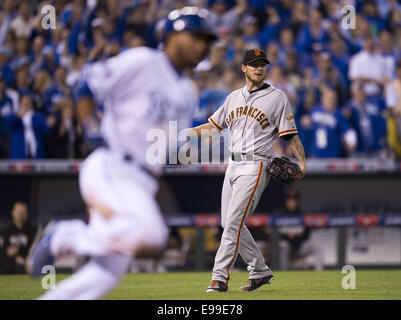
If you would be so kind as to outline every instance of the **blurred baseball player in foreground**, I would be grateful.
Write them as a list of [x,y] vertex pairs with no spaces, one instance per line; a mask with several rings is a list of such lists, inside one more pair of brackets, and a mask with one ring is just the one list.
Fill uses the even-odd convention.
[[229,94],[222,106],[209,118],[209,122],[192,129],[198,138],[204,134],[209,135],[209,131],[219,132],[226,128],[230,129],[229,150],[231,154],[226,172],[222,190],[221,223],[224,230],[219,248],[216,254],[211,283],[206,292],[228,292],[228,282],[230,278],[230,270],[233,266],[239,253],[247,264],[249,272],[249,279],[246,285],[240,288],[241,291],[254,291],[264,284],[268,284],[273,278],[272,271],[265,263],[262,253],[245,224],[246,220],[253,212],[271,176],[268,170],[272,161],[272,145],[277,136],[288,140],[292,150],[299,163],[300,175],[295,180],[302,178],[306,171],[306,164],[303,146],[298,137],[293,112],[286,96],[282,91],[264,82],[268,60],[264,52],[258,49],[246,51],[241,68],[245,76],[246,83],[244,87]]
[[[105,112],[102,121],[102,131],[108,147],[97,149],[85,160],[80,169],[79,180],[81,193],[90,211],[89,225],[79,220],[63,221],[52,223],[45,228],[41,236],[32,247],[26,267],[34,277],[42,276],[42,266],[54,264],[54,259],[65,254],[88,255],[93,258],[75,274],[57,285],[55,290],[48,291],[41,299],[97,299],[115,287],[122,279],[134,257],[150,256],[159,253],[164,248],[168,233],[155,199],[158,184],[155,177],[160,170],[160,164],[152,165],[147,157],[147,135],[150,130],[161,129],[166,132],[170,120],[177,121],[180,126],[187,127],[191,118],[191,110],[195,107],[197,94],[193,85],[181,72],[186,68],[193,68],[208,55],[212,43],[216,38],[206,19],[207,11],[192,6],[170,12],[166,21],[164,36],[164,52],[143,47],[128,50],[108,60],[85,66],[83,76],[88,95],[105,104]],[[90,102],[78,104],[84,130],[89,126],[93,112]]]

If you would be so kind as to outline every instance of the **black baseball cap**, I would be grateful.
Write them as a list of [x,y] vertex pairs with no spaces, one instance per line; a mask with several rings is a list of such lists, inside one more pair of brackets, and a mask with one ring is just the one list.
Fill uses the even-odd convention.
[[245,53],[243,61],[243,64],[246,65],[250,63],[254,62],[258,60],[262,60],[266,62],[266,64],[270,64],[269,60],[268,60],[264,51],[260,49],[258,49],[254,48],[256,49],[247,50]]

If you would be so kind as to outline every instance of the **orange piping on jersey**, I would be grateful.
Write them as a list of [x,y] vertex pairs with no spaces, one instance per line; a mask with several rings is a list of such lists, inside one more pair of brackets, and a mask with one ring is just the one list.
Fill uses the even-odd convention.
[[284,135],[282,134],[292,133],[296,133],[298,132],[297,129],[290,129],[288,130],[284,130],[286,131],[279,132],[279,136]]
[[239,241],[241,232],[249,206],[257,188],[261,175],[263,167],[263,163],[261,161],[258,175],[255,186],[254,187],[251,195],[247,203],[247,205],[243,214],[239,228],[236,240],[236,245],[233,258],[232,259],[228,265],[226,269],[227,275],[227,279],[226,283],[228,283],[230,276],[229,270],[236,257],[239,245]]
[[223,129],[218,125],[217,124],[211,117],[209,117],[209,121],[219,130],[222,131]]

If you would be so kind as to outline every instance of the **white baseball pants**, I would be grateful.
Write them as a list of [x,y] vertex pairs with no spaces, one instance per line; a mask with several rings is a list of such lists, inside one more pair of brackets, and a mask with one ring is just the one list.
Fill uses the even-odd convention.
[[131,262],[133,253],[139,248],[143,247],[162,248],[167,240],[168,232],[155,199],[157,188],[157,182],[139,167],[132,163],[124,161],[121,155],[112,153],[106,149],[98,149],[85,160],[80,170],[79,180],[81,193],[86,203],[98,203],[113,213],[110,217],[104,217],[97,208],[90,208],[89,225],[79,220],[62,221],[58,223],[50,245],[51,252],[56,257],[65,254],[86,255],[93,256],[92,260],[75,274],[56,285],[56,289],[48,291],[41,299],[97,299],[112,289],[119,283],[126,272]]

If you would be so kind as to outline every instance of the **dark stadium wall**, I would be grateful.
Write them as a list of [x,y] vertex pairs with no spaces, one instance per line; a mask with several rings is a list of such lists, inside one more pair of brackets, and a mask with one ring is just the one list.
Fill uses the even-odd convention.
[[[30,176],[22,175],[24,176],[8,176],[0,175],[0,228],[5,224],[11,221],[11,212],[14,202],[19,201],[23,201],[27,202],[29,206],[30,212],[36,211],[36,207],[34,209],[32,188],[34,183],[34,179]],[[36,216],[31,214],[29,218],[33,221],[36,221]]]
[[401,173],[392,173],[390,174],[380,174],[317,175],[309,176],[298,184],[301,195],[301,202],[304,209],[312,212],[321,210],[334,213],[348,212],[353,213],[357,212],[362,213],[374,213],[383,211],[389,213],[401,212],[401,199],[400,195],[401,185]]
[[[300,191],[302,208],[305,212],[352,213],[401,212],[401,200],[399,196],[401,188],[401,174],[375,175],[361,175],[309,175],[306,179],[292,185]],[[9,220],[10,213],[13,203],[18,200],[25,200],[29,205],[31,219],[34,224],[43,223],[52,218],[70,218],[79,217],[86,218],[86,212],[84,203],[80,195],[77,176],[73,174],[44,175],[40,174],[32,175],[9,175],[0,175],[0,223]],[[170,174],[162,177],[157,199],[163,213],[167,215],[204,213],[216,213],[220,212],[221,191],[223,176],[218,174],[201,175],[197,174],[174,175]],[[265,191],[255,212],[260,213],[280,212],[282,206],[287,185],[278,185],[271,182]]]

